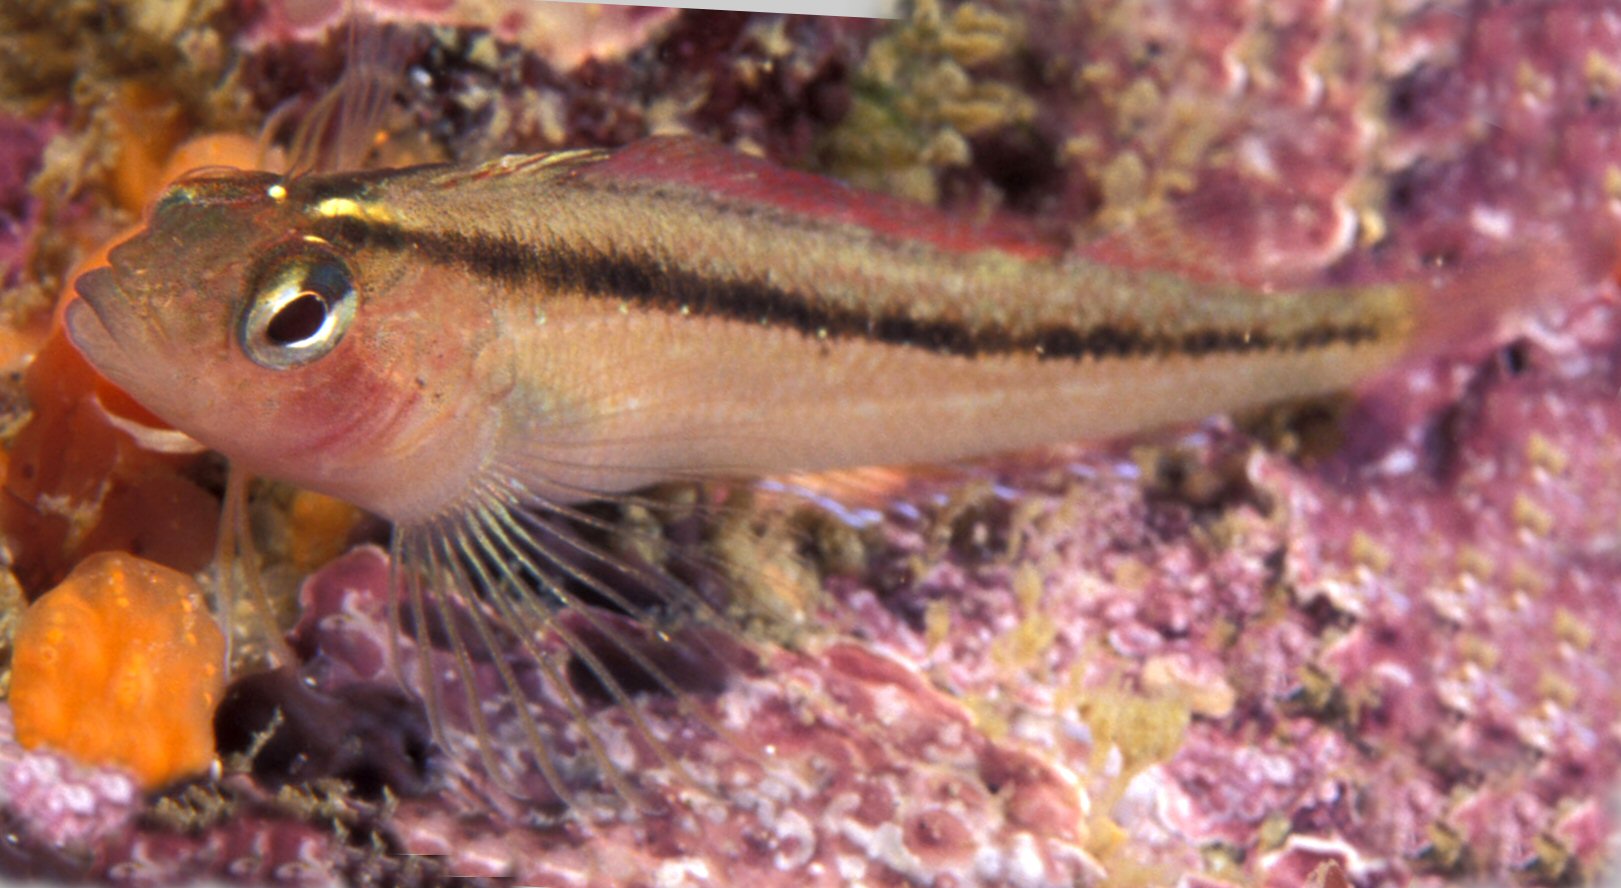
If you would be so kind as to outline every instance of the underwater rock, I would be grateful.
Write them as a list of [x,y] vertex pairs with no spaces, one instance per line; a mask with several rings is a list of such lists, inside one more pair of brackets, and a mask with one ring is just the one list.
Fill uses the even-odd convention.
[[[321,767],[231,774],[215,790],[234,799],[210,818],[132,825],[131,801],[100,800],[105,826],[67,831],[95,844],[100,874],[139,859],[152,871],[256,880],[278,872],[333,877],[314,862],[338,848],[353,881],[431,855],[448,872],[545,884],[885,884],[1299,884],[1575,883],[1597,879],[1613,854],[1621,646],[1604,630],[1621,573],[1621,320],[1611,284],[1565,293],[1543,317],[1510,320],[1517,337],[1495,353],[1437,356],[1370,384],[1319,447],[1277,445],[1307,433],[1285,421],[1268,448],[1229,419],[1139,446],[1073,447],[910,478],[870,507],[859,570],[830,580],[787,647],[741,634],[734,666],[686,685],[691,712],[661,693],[638,694],[635,708],[697,785],[683,781],[636,733],[623,707],[592,693],[584,720],[545,698],[532,711],[557,736],[580,819],[506,796],[498,780],[446,764],[478,755],[397,756],[386,784],[414,794],[379,812],[339,788],[324,796],[298,780],[351,773],[326,738],[299,740]],[[1604,3],[1373,5],[1033,3],[930,4],[875,58],[876,25],[692,13],[619,29],[628,52],[576,68],[474,34],[424,31],[402,114],[447,157],[623,141],[670,128],[697,132],[795,164],[837,164],[859,178],[901,141],[907,190],[968,216],[1007,211],[1058,237],[1082,240],[1141,219],[1178,262],[1263,278],[1350,281],[1421,276],[1563,231],[1576,239],[1612,196],[1621,159],[1620,37]],[[269,695],[310,712],[391,686],[387,556],[364,547],[329,564],[306,583],[294,641],[300,678],[321,700]],[[262,112],[313,86],[314,54],[288,30],[265,29],[243,79]],[[4,803],[22,839],[0,853],[6,872],[50,871],[61,833],[52,807]],[[579,737],[588,728],[660,810],[636,817],[605,784]],[[366,736],[419,737],[420,715],[384,707]],[[986,108],[979,82],[1016,101],[1012,116]],[[516,732],[515,710],[491,701],[498,737]],[[396,22],[440,20],[410,4],[393,4]],[[451,668],[453,653],[429,647],[430,675]],[[497,687],[490,662],[478,663],[482,689]],[[376,848],[338,837],[353,824]],[[300,798],[275,807],[269,786]],[[253,868],[226,866],[259,847]]]
[[134,779],[124,768],[87,766],[51,750],[27,750],[15,739],[11,709],[0,706],[0,807],[9,835],[3,843],[0,860],[8,864],[7,875],[28,876],[84,877],[97,854],[96,845],[120,835],[131,826],[140,808],[140,795]]
[[[798,884],[837,884],[861,874],[896,873],[920,880],[951,877],[964,884],[1014,875],[1033,884],[1090,884],[1099,871],[1083,850],[1085,797],[1059,772],[1026,753],[975,733],[966,711],[906,667],[859,644],[837,643],[814,652],[771,651],[748,673],[733,674],[725,690],[697,698],[726,734],[719,739],[667,701],[641,700],[642,713],[672,759],[692,773],[686,778],[639,741],[618,707],[598,706],[586,727],[609,741],[614,763],[655,800],[660,813],[625,820],[622,801],[592,779],[579,784],[575,814],[590,826],[525,822],[538,813],[533,803],[511,798],[475,828],[448,815],[500,797],[505,784],[474,766],[445,767],[440,794],[401,801],[393,821],[406,852],[444,856],[444,867],[457,875],[513,878],[524,884],[609,883],[673,865],[735,878],[790,878]],[[304,618],[295,635],[317,689],[331,694],[373,682],[389,645],[386,557],[376,549],[357,549],[306,583]],[[511,738],[518,728],[510,702],[497,694],[486,708],[492,736]],[[537,718],[554,727],[569,728],[569,715],[554,703],[531,701]],[[500,761],[511,770],[524,768],[514,737]],[[449,650],[434,650],[436,676],[452,674]],[[470,733],[465,712],[453,704],[446,713],[461,734]],[[401,639],[400,656],[412,663],[417,641]],[[462,749],[460,761],[477,763],[476,755]],[[500,688],[493,675],[480,690]]]

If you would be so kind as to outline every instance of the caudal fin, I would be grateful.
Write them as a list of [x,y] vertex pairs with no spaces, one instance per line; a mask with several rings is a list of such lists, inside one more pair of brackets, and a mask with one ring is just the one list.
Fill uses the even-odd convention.
[[1613,224],[1582,231],[1573,230],[1529,238],[1503,252],[1451,268],[1436,269],[1417,306],[1418,319],[1412,350],[1415,354],[1447,353],[1479,347],[1498,341],[1506,332],[1534,318],[1581,299],[1617,273],[1621,252],[1621,236]]

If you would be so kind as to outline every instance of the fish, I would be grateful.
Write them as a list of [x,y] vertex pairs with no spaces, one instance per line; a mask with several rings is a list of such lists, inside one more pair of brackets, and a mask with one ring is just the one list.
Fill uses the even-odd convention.
[[[581,506],[672,480],[778,476],[878,465],[939,464],[1075,441],[1104,440],[1350,387],[1457,333],[1428,281],[1276,290],[1207,280],[1149,265],[1114,264],[735,152],[695,137],[659,137],[620,147],[506,156],[484,163],[297,175],[207,169],[178,181],[156,201],[141,232],[111,251],[108,265],[81,276],[63,316],[68,337],[94,367],[157,416],[249,472],[340,498],[393,523],[392,559],[401,576],[397,622],[442,626],[469,695],[475,659],[517,638],[579,720],[586,707],[568,678],[569,658],[586,665],[621,703],[631,700],[596,643],[620,632],[603,608],[635,613],[638,602],[578,564],[614,559],[556,526],[587,514]],[[529,753],[554,796],[569,800],[568,777],[554,760],[555,736],[524,716]],[[667,688],[676,684],[639,645],[621,642],[623,655]],[[713,607],[681,581],[659,576],[654,586],[691,608]],[[468,701],[486,768],[497,766],[475,699]],[[494,655],[505,689],[521,697],[521,681]],[[619,791],[635,795],[626,775],[607,774]],[[609,757],[586,731],[594,756]]]

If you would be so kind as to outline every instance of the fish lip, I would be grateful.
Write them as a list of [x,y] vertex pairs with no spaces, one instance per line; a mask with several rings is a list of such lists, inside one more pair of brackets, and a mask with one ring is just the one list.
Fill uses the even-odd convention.
[[82,353],[88,357],[93,354],[98,356],[109,347],[116,348],[116,343],[98,312],[81,297],[70,300],[64,310],[63,323],[70,342]]
[[112,266],[101,266],[78,275],[73,282],[74,289],[79,297],[90,305],[105,324],[107,319],[103,314],[103,310],[111,307],[119,291]]
[[70,342],[99,370],[112,360],[125,356],[125,350],[114,331],[115,326],[109,310],[117,292],[111,269],[103,268],[82,275],[73,283],[78,297],[70,300],[64,309],[63,324]]

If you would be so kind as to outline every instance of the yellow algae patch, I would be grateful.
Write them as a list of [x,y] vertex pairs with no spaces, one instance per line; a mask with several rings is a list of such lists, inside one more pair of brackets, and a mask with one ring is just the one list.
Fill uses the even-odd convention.
[[1094,738],[1091,768],[1101,772],[1111,748],[1118,749],[1121,759],[1117,789],[1122,793],[1130,779],[1151,765],[1169,759],[1181,748],[1193,712],[1184,701],[1173,695],[1155,696],[1138,695],[1129,691],[1104,688],[1093,691],[1080,705],[1082,716],[1091,730]]
[[64,581],[25,610],[14,641],[11,698],[17,740],[26,747],[48,746],[86,762],[127,767],[149,788],[206,768],[215,757],[211,715],[223,691],[223,637],[204,604],[198,583],[181,573],[124,553],[98,553],[82,561]]
[[346,549],[349,535],[361,519],[361,512],[356,507],[322,494],[306,491],[299,491],[293,494],[288,513],[288,557],[299,571],[308,573],[334,559]]
[[1013,589],[1025,615],[1012,630],[997,637],[992,643],[991,655],[1000,665],[1032,672],[1042,668],[1047,654],[1057,636],[1059,625],[1040,607],[1044,589],[1042,576],[1032,565],[1024,564],[1016,571],[1013,578]]

